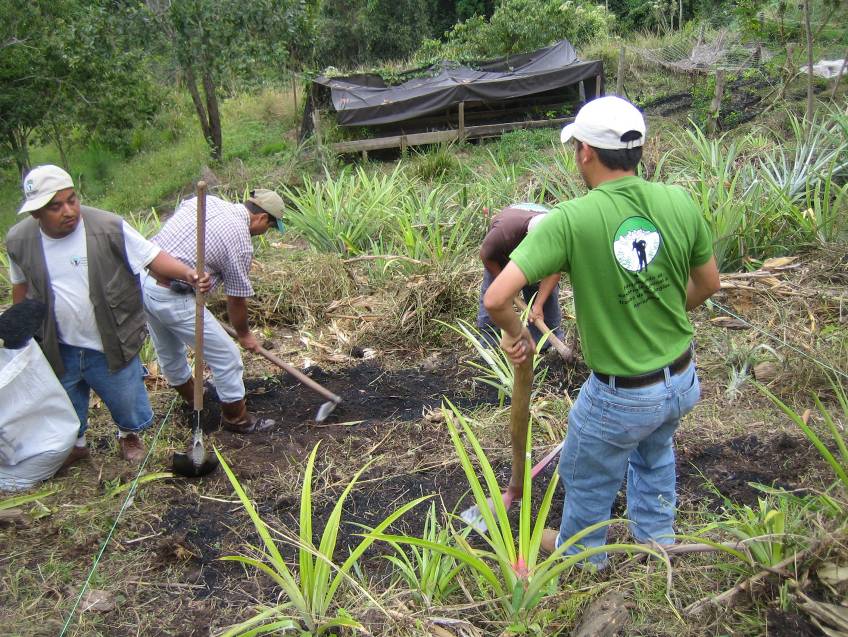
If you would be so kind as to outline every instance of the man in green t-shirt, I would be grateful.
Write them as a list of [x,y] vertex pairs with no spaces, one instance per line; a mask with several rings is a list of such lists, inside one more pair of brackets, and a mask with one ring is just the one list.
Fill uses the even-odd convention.
[[[483,303],[495,323],[505,331],[501,345],[514,362],[522,362],[533,350],[532,338],[512,309],[512,299],[521,287],[557,272],[568,272],[573,290],[577,325],[586,364],[593,370],[568,416],[568,430],[558,469],[566,492],[560,531],[545,531],[542,548],[552,551],[571,536],[589,526],[609,519],[611,507],[626,472],[628,516],[635,541],[671,544],[676,500],[673,436],[681,417],[693,408],[700,395],[692,348],[693,329],[686,314],[718,290],[720,283],[713,252],[711,233],[697,207],[681,188],[646,181],[635,175],[646,131],[643,115],[628,101],[611,96],[590,101],[561,133],[563,144],[573,140],[577,167],[590,190],[586,196],[558,204],[510,256],[510,261],[488,290]],[[605,545],[606,527],[584,536],[580,543],[588,548]],[[606,564],[606,553],[598,553],[589,560],[600,568]],[[572,545],[565,554],[574,554],[580,550]]]

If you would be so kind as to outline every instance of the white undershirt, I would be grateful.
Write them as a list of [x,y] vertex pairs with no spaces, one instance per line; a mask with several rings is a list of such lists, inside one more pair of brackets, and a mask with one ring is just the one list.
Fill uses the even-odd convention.
[[[84,223],[81,218],[78,225],[71,234],[59,239],[50,238],[42,232],[41,237],[47,268],[55,300],[55,315],[59,342],[69,345],[103,351],[102,341],[96,323],[93,306],[90,300],[87,255],[87,244]],[[133,274],[138,274],[162,251],[159,247],[147,240],[124,221],[123,232],[127,258]],[[10,260],[10,277],[12,284],[26,283],[26,278],[18,265]]]

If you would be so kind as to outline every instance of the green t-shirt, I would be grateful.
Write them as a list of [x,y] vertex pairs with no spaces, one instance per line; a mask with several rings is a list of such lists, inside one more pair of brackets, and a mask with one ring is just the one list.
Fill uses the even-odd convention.
[[555,272],[568,272],[573,289],[577,324],[585,362],[593,370],[615,376],[637,375],[663,367],[682,354],[692,338],[693,330],[685,309],[687,284],[690,268],[702,265],[713,255],[711,231],[690,197],[681,188],[646,181],[639,177],[629,176],[603,183],[582,197],[558,204],[509,256],[531,283]]

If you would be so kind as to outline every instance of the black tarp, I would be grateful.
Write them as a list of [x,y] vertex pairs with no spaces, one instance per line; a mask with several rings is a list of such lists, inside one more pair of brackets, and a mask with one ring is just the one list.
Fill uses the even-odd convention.
[[563,40],[551,46],[533,52],[491,60],[468,66],[451,65],[447,63],[431,68],[431,75],[410,80],[399,85],[389,87],[377,74],[362,74],[331,78],[321,75],[314,82],[329,89],[338,124],[345,126],[371,126],[400,122],[439,112],[463,102],[475,101],[490,103],[528,96],[563,88],[587,79],[603,75],[602,61],[580,61],[570,42]]

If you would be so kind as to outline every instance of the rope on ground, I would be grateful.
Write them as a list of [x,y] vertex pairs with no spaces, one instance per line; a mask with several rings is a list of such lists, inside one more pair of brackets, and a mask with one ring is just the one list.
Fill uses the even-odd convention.
[[75,602],[66,619],[59,637],[65,636],[86,591],[97,568],[122,516],[134,498],[139,480],[155,448],[162,430],[169,419],[178,397],[174,397],[164,417],[157,430],[153,440],[125,498],[112,526],[103,542],[85,581],[82,586]]
[[805,352],[799,348],[761,328],[735,313],[728,308],[711,299],[708,302],[723,312],[747,325],[752,329],[795,352],[796,353],[841,377],[848,380],[848,373],[833,366]]

